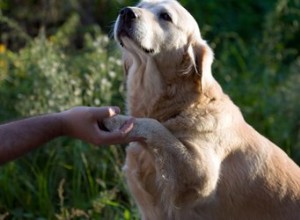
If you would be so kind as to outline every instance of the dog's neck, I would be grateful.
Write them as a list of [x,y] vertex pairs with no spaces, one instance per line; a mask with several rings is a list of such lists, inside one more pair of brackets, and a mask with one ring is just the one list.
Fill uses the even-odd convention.
[[[215,99],[223,93],[220,86],[207,87],[206,91],[202,91],[199,75],[193,71],[188,74],[183,74],[181,68],[175,67],[162,68],[151,56],[147,59],[142,61],[140,60],[135,60],[128,70],[127,81],[127,109],[129,114],[135,117],[147,117],[154,118],[162,122],[177,116],[182,112],[196,104],[207,105],[210,101]],[[159,69],[168,69],[168,71],[160,72]]]

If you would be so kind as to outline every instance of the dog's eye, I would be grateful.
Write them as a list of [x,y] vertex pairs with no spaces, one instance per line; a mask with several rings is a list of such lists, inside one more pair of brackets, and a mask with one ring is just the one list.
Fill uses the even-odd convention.
[[159,16],[160,18],[166,21],[171,22],[172,22],[172,18],[170,16],[167,12],[161,12]]

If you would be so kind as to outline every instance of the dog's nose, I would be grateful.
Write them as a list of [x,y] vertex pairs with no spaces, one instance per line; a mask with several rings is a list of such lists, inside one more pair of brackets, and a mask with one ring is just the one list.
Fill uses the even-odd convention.
[[119,14],[122,19],[126,22],[130,22],[138,17],[136,13],[133,11],[134,10],[128,7],[125,8],[121,9],[120,13]]

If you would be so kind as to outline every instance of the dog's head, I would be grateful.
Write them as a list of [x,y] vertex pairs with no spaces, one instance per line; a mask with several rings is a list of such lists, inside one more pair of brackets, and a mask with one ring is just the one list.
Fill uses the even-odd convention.
[[149,58],[155,61],[158,69],[162,74],[175,77],[180,72],[186,74],[193,72],[201,75],[201,81],[202,87],[208,83],[212,78],[210,69],[213,58],[213,54],[210,48],[201,37],[199,28],[195,20],[186,9],[181,6],[176,0],[143,0],[136,6],[123,8],[120,12],[114,28],[114,35],[116,40],[122,48],[125,58],[124,62],[127,62],[129,66],[137,62],[136,66],[145,63]]

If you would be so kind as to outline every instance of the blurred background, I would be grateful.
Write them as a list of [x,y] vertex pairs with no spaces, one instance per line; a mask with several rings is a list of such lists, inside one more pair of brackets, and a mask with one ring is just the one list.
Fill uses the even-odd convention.
[[[124,93],[122,69],[119,52],[112,38],[112,27],[120,9],[127,5],[133,5],[137,1],[123,0],[72,0],[68,1],[52,0],[0,0],[0,123],[19,118],[45,113],[59,111],[78,105],[98,106],[107,105],[118,105],[124,110]],[[300,164],[300,31],[300,0],[226,0],[180,0],[198,21],[203,36],[214,50],[215,60],[213,67],[214,76],[241,109],[247,121],[261,133],[280,146],[296,163]],[[47,144],[43,147],[17,160],[0,167],[0,219],[138,219],[137,210],[130,197],[123,179],[121,167],[124,161],[124,146],[95,147],[81,141],[67,138],[59,138]]]

